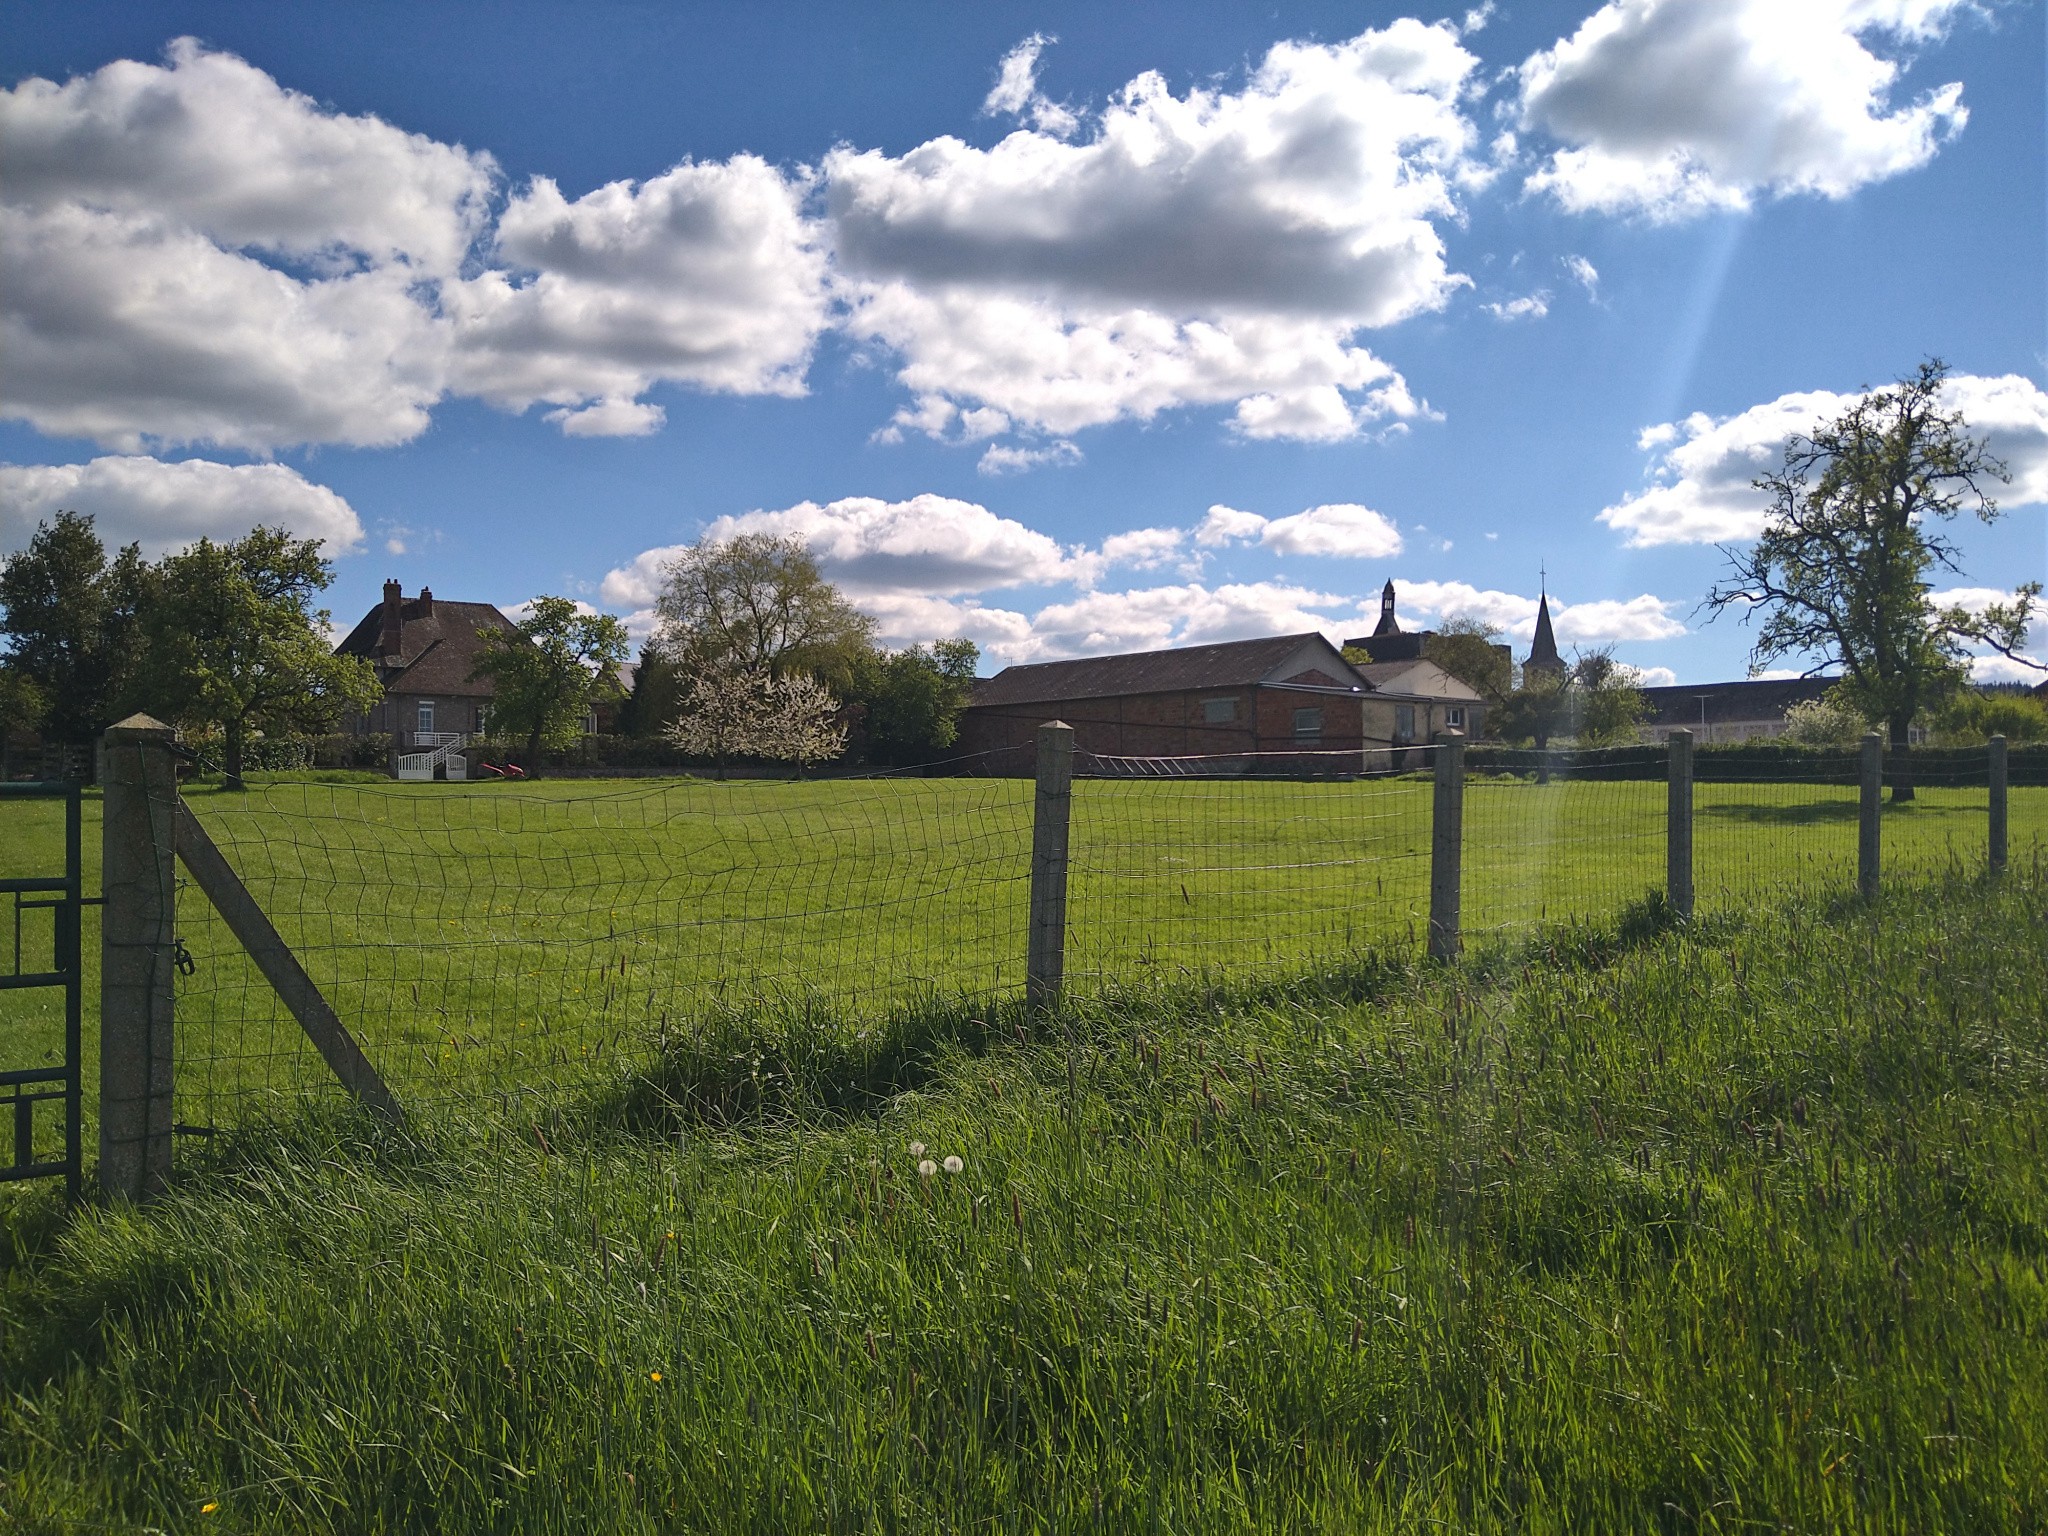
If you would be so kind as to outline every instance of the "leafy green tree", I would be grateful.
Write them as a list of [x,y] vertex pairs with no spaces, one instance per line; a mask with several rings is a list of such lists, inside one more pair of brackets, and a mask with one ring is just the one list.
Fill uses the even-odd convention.
[[654,643],[650,642],[641,647],[631,690],[620,710],[619,731],[626,736],[649,738],[662,735],[665,728],[680,716],[689,681],[674,661]]
[[1497,706],[1512,692],[1513,666],[1511,657],[1499,643],[1501,632],[1498,627],[1473,618],[1454,618],[1445,621],[1440,628],[1423,640],[1422,656],[1479,693],[1489,706]]
[[580,739],[589,710],[600,700],[617,696],[616,666],[627,654],[628,640],[623,623],[614,616],[580,612],[572,599],[544,595],[534,600],[527,615],[509,631],[493,628],[478,630],[481,646],[471,677],[493,679],[496,688],[490,711],[494,731],[525,738],[525,754],[530,758],[544,747],[558,749],[573,746]]
[[1865,717],[1886,722],[1893,750],[1893,800],[1914,796],[1906,748],[1915,719],[1963,682],[1966,644],[1980,644],[2019,660],[2042,583],[2024,583],[2011,600],[1974,613],[1932,604],[1930,573],[1960,571],[1957,546],[1939,529],[1966,509],[1987,524],[2000,514],[1984,486],[2010,477],[1958,411],[1942,409],[1939,397],[1948,368],[1933,358],[1890,388],[1867,393],[1841,415],[1788,442],[1780,469],[1753,482],[1772,501],[1768,521],[1757,543],[1745,552],[1725,549],[1732,575],[1708,593],[1708,607],[1762,618],[1752,655],[1758,666],[1791,656],[1842,669],[1849,696]]
[[335,656],[325,635],[330,615],[312,604],[334,579],[317,539],[295,539],[282,529],[257,528],[240,540],[222,544],[203,538],[188,549],[167,556],[154,567],[141,610],[142,651],[137,689],[142,706],[181,724],[217,728],[222,736],[224,773],[229,789],[241,789],[244,750],[253,733],[313,733],[332,729],[343,714],[369,709],[382,694],[372,666],[362,658]]
[[135,679],[139,615],[150,573],[134,544],[125,548],[110,562],[90,516],[61,510],[53,522],[40,523],[28,545],[0,564],[0,635],[7,637],[8,667],[40,696],[43,707],[39,725],[51,738],[68,743],[89,743],[122,712]]
[[1603,648],[1576,657],[1567,694],[1572,704],[1572,733],[1579,743],[1590,747],[1631,742],[1639,738],[1641,725],[1651,711],[1635,670],[1616,661],[1610,648]]
[[848,702],[858,705],[863,716],[866,751],[877,760],[896,765],[926,761],[958,740],[958,715],[965,705],[979,659],[978,647],[964,638],[868,656],[857,669]]
[[1539,751],[1548,751],[1553,737],[1569,734],[1573,704],[1569,675],[1543,671],[1526,672],[1521,683],[1490,714],[1495,731],[1503,740],[1517,744],[1531,744]]
[[11,776],[12,764],[8,757],[8,749],[15,732],[33,730],[40,726],[48,704],[41,690],[31,677],[8,661],[0,660],[0,780]]
[[2002,692],[1994,693],[1974,688],[1960,690],[1937,710],[1933,721],[1940,740],[1947,744],[1980,746],[1992,735],[2003,735],[2012,744],[2048,741],[2048,702],[2025,694]]
[[660,647],[689,673],[708,666],[778,676],[795,671],[813,675],[833,689],[847,689],[860,662],[872,650],[875,621],[849,603],[823,575],[809,550],[796,539],[763,535],[742,535],[725,541],[706,541],[687,549],[667,566],[657,605]]

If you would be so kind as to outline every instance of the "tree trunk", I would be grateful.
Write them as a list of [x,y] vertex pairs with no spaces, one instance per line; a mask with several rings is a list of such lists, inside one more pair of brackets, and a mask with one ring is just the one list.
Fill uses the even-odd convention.
[[1915,796],[1909,747],[1910,715],[1895,714],[1889,718],[1891,799],[1894,804],[1914,801]]
[[243,791],[246,787],[242,772],[245,723],[238,718],[231,718],[224,723],[224,789],[231,791]]
[[1537,784],[1547,786],[1550,782],[1549,744],[1550,733],[1546,730],[1534,733],[1535,746],[1539,756],[1537,768]]
[[542,724],[537,724],[529,734],[524,755],[528,758],[528,764],[521,766],[526,768],[530,777],[532,773],[532,765],[536,762],[542,733]]

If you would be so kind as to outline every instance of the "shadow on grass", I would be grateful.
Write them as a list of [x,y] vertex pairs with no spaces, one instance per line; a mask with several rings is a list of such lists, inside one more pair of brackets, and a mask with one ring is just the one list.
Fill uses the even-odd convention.
[[933,996],[875,1019],[848,1015],[822,1001],[788,1001],[745,1010],[732,1007],[654,1036],[647,1062],[586,1101],[587,1122],[596,1130],[665,1138],[686,1127],[731,1127],[880,1115],[898,1096],[924,1088],[955,1056],[979,1057],[999,1048],[1057,1042],[1092,1042],[1125,1030],[1134,1015],[1157,1027],[1179,1020],[1292,1003],[1368,1001],[1414,985],[1419,967],[1391,951],[1363,951],[1305,970],[1267,977],[1228,977],[1193,970],[1089,993],[1075,991],[1056,1009],[1032,1009],[1018,996],[971,998]]
[[1716,819],[1768,826],[1789,827],[1831,823],[1854,823],[1860,813],[1856,802],[1843,800],[1801,804],[1770,805],[1728,804],[1700,806],[1695,814],[1703,819]]

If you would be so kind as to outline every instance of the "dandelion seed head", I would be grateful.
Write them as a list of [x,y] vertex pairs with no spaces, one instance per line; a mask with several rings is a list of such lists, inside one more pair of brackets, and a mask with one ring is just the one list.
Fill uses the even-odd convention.
[[925,1144],[920,1141],[914,1141],[909,1144],[909,1154],[915,1158],[922,1158],[927,1150]]
[[948,1174],[960,1174],[964,1169],[964,1160],[957,1155],[950,1155],[944,1160],[943,1167]]
[[919,1175],[923,1178],[928,1179],[934,1176],[938,1170],[938,1166],[932,1159],[926,1158],[919,1162],[918,1167]]

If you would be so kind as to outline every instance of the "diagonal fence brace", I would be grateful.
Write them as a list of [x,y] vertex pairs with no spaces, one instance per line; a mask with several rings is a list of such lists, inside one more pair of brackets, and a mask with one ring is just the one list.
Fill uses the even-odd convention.
[[400,1105],[329,1004],[189,808],[180,801],[175,816],[175,849],[178,857],[344,1086],[370,1111],[396,1126],[404,1124]]

